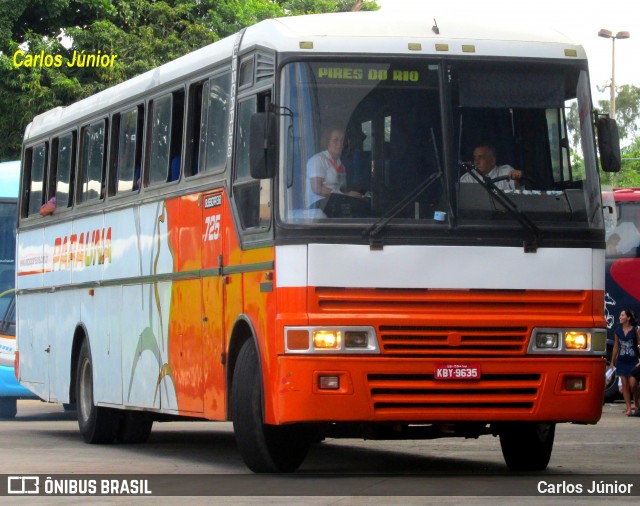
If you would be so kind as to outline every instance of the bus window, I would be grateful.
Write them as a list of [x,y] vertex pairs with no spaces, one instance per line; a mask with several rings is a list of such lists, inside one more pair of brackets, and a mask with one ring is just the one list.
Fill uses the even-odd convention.
[[44,193],[44,178],[46,170],[48,146],[46,142],[34,147],[31,153],[31,161],[28,186],[29,190],[28,199],[28,216],[37,215],[43,203]]
[[181,158],[182,154],[184,113],[184,91],[173,92],[173,103],[172,118],[171,139],[170,162],[169,178],[168,181],[178,181],[180,177],[182,163]]
[[150,153],[148,171],[150,185],[167,182],[168,177],[170,150],[171,122],[171,109],[172,99],[171,94],[152,101],[151,122]]
[[154,100],[152,104],[151,119],[150,154],[148,167],[149,179],[149,184],[154,185],[178,180],[180,175],[183,121],[184,115],[184,91],[178,91]]
[[126,192],[135,191],[139,189],[142,148],[142,129],[144,112],[142,106],[138,106],[123,112],[119,117],[118,139],[116,165],[116,193],[120,194]]
[[268,226],[270,218],[270,179],[258,180],[251,178],[249,164],[249,127],[252,115],[257,111],[257,97],[253,96],[247,100],[240,102],[238,106],[238,124],[236,142],[236,161],[234,191],[235,197],[243,228],[248,229]]
[[236,143],[237,152],[236,167],[236,179],[242,179],[250,177],[249,154],[249,125],[252,114],[256,112],[257,108],[257,100],[255,96],[250,99],[240,103],[238,109],[238,127]]
[[185,165],[185,176],[192,176],[202,172],[201,166],[205,160],[201,155],[206,145],[202,139],[206,139],[206,100],[202,99],[208,92],[208,82],[198,82],[190,86],[189,93],[188,123],[187,138],[187,145]]
[[[564,182],[566,186],[570,183],[580,181],[584,179],[585,175],[583,170],[581,171],[572,163],[567,132],[567,127],[565,113],[578,106],[576,99],[572,99],[565,102],[565,107],[556,109],[546,109],[546,115],[547,129],[549,136],[549,145],[552,165],[553,179],[555,183]],[[579,137],[577,137],[578,151],[581,150]]]
[[249,86],[253,83],[254,61],[253,55],[241,62],[240,66],[239,75],[239,87],[242,88]]
[[[283,70],[285,93],[283,105],[292,112],[288,122],[290,141],[286,147],[289,179],[284,197],[284,218],[293,222],[382,217],[426,180],[444,170],[442,164],[440,98],[438,83],[440,67],[434,64],[398,62],[369,64],[359,63],[289,63]],[[340,159],[346,170],[344,189],[364,196],[368,193],[376,196],[369,202],[335,198],[336,204],[331,204],[330,199],[319,200],[310,183],[309,161],[328,147],[321,142],[325,131],[334,127],[345,131],[345,142]],[[398,213],[399,218],[431,222],[442,195],[442,177],[438,179]]]
[[184,169],[191,169],[190,175],[205,172],[217,173],[223,171],[226,165],[229,113],[228,102],[230,87],[230,73],[226,72],[207,81],[193,85],[190,94],[190,113],[188,141],[190,159]]
[[106,134],[106,119],[82,128],[82,154],[80,170],[81,175],[80,202],[86,202],[99,199],[103,197],[104,181]]
[[55,165],[52,169],[51,180],[55,185],[56,208],[61,209],[71,207],[72,203],[73,176],[75,167],[75,132],[71,132],[54,140],[57,144],[57,148],[55,151],[56,160]]
[[207,100],[207,118],[206,139],[200,141],[206,143],[206,162],[205,171],[218,172],[224,170],[227,156],[227,147],[229,115],[229,96],[231,84],[231,74],[228,72],[212,78],[209,82]]

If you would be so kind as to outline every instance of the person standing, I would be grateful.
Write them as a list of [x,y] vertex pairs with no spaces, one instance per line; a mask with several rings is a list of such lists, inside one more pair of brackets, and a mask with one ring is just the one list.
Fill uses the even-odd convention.
[[635,314],[629,308],[621,311],[619,318],[620,326],[616,328],[614,332],[615,338],[612,356],[611,367],[615,367],[618,374],[622,381],[622,391],[626,406],[625,415],[629,416],[632,412],[631,402],[634,394],[636,380],[631,375],[638,362],[638,339],[639,331]]

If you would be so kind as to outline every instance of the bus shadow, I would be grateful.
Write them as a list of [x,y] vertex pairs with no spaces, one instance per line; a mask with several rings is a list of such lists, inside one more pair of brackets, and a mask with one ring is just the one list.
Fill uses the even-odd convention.
[[[479,448],[471,441],[467,450],[464,443],[454,450],[462,456],[452,456],[451,448],[443,455],[437,455],[442,446],[425,444],[421,450],[411,448],[407,450],[388,448],[388,441],[379,443],[386,444],[385,448],[370,446],[363,448],[361,440],[353,440],[353,445],[347,440],[329,440],[313,445],[307,457],[295,475],[314,476],[339,474],[344,475],[434,476],[453,476],[476,475],[490,476],[511,475],[503,461],[498,440],[495,439],[495,448],[484,445]],[[242,460],[236,446],[235,436],[231,430],[213,428],[180,430],[175,427],[164,429],[162,423],[156,423],[147,444],[120,444],[108,445],[110,449],[123,457],[132,452],[138,456],[155,460],[159,464],[163,462],[178,464],[177,471],[184,465],[184,473],[192,472],[192,466],[214,473],[220,471],[244,474],[249,472]],[[85,445],[76,426],[56,429],[46,429],[38,432],[53,438],[61,438],[79,447]],[[537,474],[543,475],[566,474],[566,471],[548,469]],[[47,417],[33,417],[39,421],[56,419],[52,414]],[[58,419],[68,420],[73,414],[62,413]]]
[[[383,449],[374,447],[362,448],[359,440],[351,444],[341,440],[337,442],[330,440],[313,445],[296,475],[352,474],[357,475],[376,474],[397,475],[460,475],[471,474],[499,475],[507,472],[505,464],[474,458],[461,458],[448,455],[440,457],[434,455],[438,450],[434,447],[430,454],[409,453],[402,450]],[[156,424],[147,444],[119,444],[109,445],[111,449],[123,454],[134,452],[137,456],[153,459],[159,463],[163,461],[186,466],[185,473],[192,466],[208,468],[213,472],[223,467],[226,472],[249,473],[237,449],[234,433],[227,430],[162,430],[162,424]],[[65,430],[46,430],[41,432],[51,437],[58,438],[84,445],[76,427]]]
[[77,420],[77,415],[75,411],[64,411],[61,405],[59,411],[35,412],[28,410],[21,410],[20,403],[19,401],[16,417],[11,420],[18,422],[32,422],[55,421],[70,421]]

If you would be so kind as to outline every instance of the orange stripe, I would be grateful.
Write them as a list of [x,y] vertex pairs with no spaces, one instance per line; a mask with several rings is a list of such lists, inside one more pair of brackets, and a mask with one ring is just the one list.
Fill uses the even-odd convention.
[[50,272],[50,270],[40,269],[41,270],[25,271],[21,271],[16,274],[19,276],[24,276],[38,274],[42,274],[46,272]]

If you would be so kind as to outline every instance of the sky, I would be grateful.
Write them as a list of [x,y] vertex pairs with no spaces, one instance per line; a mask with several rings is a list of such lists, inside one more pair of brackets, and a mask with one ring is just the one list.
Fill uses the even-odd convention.
[[610,84],[612,69],[612,40],[599,37],[598,32],[603,28],[615,33],[622,31],[630,32],[630,38],[615,41],[615,76],[616,88],[626,83],[640,87],[640,2],[636,0],[538,0],[534,1],[518,0],[442,0],[438,2],[426,0],[376,0],[383,11],[407,12],[413,15],[424,15],[426,21],[431,25],[434,17],[438,20],[438,15],[449,18],[460,15],[466,19],[497,26],[511,23],[533,27],[538,26],[555,29],[583,45],[588,56],[594,104],[603,99],[608,100],[610,95],[609,87],[601,92],[596,89]]

